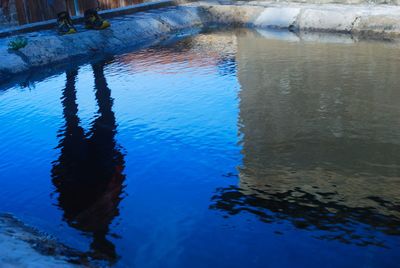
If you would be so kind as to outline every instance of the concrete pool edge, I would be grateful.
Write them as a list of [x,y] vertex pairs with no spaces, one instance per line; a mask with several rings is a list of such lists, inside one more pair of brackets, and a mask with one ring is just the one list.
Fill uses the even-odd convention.
[[[147,2],[130,6],[100,11],[101,16],[105,18],[109,18],[117,16],[121,16],[131,14],[133,13],[146,11],[156,9],[173,6],[180,4],[180,2],[175,0],[160,0],[162,1]],[[50,29],[56,28],[56,19],[51,19],[53,20],[48,20],[16,26],[0,30],[0,38],[9,36]],[[73,16],[72,19],[74,23],[83,23],[84,21],[83,16]]]
[[282,3],[263,1],[250,1],[248,2],[236,2],[221,4],[213,4],[201,3],[201,7],[209,13],[212,21],[227,24],[236,24],[259,28],[263,28],[284,29],[297,32],[300,31],[307,31],[337,33],[345,33],[372,39],[392,39],[400,37],[400,6],[382,5],[355,5],[333,4]]
[[67,268],[71,267],[93,267],[91,258],[88,254],[71,248],[61,243],[54,238],[45,233],[43,233],[32,227],[28,226],[10,214],[4,213],[0,213],[0,249],[2,253],[0,256],[0,267],[30,267],[34,264],[35,267],[63,267]]
[[11,76],[28,71],[35,68],[57,63],[69,61],[75,58],[80,58],[107,53],[112,54],[123,48],[133,47],[146,43],[153,43],[180,31],[213,23],[228,26],[242,26],[260,28],[287,30],[295,32],[310,31],[315,32],[344,33],[362,37],[382,40],[400,38],[400,6],[374,5],[351,5],[329,4],[320,5],[312,4],[260,2],[249,1],[244,4],[239,2],[223,4],[217,3],[201,2],[186,4],[131,14],[111,19],[112,27],[103,31],[82,31],[74,35],[58,36],[52,29],[46,33],[40,32],[22,35],[28,38],[28,45],[18,51],[8,51],[7,44],[13,37],[0,38],[0,81],[4,81]]
[[196,27],[202,26],[203,22],[199,16],[198,7],[192,7],[174,6],[146,12],[142,12],[111,19],[112,26],[108,29],[100,31],[95,31],[85,30],[78,26],[78,34],[59,36],[53,30],[21,35],[19,35],[27,38],[28,42],[27,46],[17,51],[12,51],[8,50],[7,44],[13,37],[3,38],[3,42],[0,45],[0,82],[13,75],[25,72],[35,68],[68,61],[78,58],[87,58],[101,54],[114,54],[121,49],[140,46],[144,44],[151,44],[169,37],[173,33]]

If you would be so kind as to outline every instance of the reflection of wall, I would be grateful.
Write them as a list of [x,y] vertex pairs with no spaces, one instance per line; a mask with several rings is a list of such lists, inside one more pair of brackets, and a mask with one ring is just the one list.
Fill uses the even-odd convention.
[[239,124],[242,140],[243,161],[239,174],[239,186],[232,186],[218,189],[212,199],[211,209],[219,210],[232,216],[242,213],[250,213],[265,223],[291,223],[295,228],[313,231],[313,237],[362,246],[386,246],[390,243],[389,236],[400,236],[400,117],[399,65],[395,61],[400,57],[398,50],[375,44],[324,44],[313,42],[306,43],[259,38],[248,32],[237,36],[237,74],[240,85]]
[[400,66],[396,60],[400,55],[399,51],[382,45],[361,43],[350,45],[285,42],[241,35],[237,40],[238,45],[237,60],[239,81],[242,87],[240,95],[240,118],[242,127],[244,163],[241,173],[241,187],[253,193],[252,188],[265,191],[266,194],[298,189],[310,193],[323,200],[325,196],[316,193],[336,193],[328,197],[350,207],[360,206],[365,207],[372,205],[386,213],[395,213],[400,216],[399,212],[389,211],[375,202],[373,197],[377,196],[385,200],[400,204],[400,108],[399,74]]

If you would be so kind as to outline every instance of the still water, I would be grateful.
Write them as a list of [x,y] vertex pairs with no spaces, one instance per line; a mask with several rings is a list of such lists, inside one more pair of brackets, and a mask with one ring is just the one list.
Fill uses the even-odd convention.
[[400,49],[393,43],[354,42],[350,37],[303,36],[303,40],[290,34],[245,30],[202,33],[160,46],[148,48],[70,68],[41,80],[0,88],[0,211],[12,213],[27,223],[53,235],[66,244],[88,253],[105,265],[122,267],[399,267],[400,243]]

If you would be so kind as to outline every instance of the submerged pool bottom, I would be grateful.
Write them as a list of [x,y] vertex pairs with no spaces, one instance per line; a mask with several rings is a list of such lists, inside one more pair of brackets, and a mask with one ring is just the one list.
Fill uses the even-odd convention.
[[400,231],[400,106],[399,49],[392,43],[355,43],[343,36],[331,36],[322,43],[309,35],[305,41],[290,33],[236,29],[202,33],[158,46],[140,50],[74,67],[40,80],[2,89],[0,95],[0,208],[53,235],[65,244],[87,254],[98,266],[135,267],[395,267],[399,261]]

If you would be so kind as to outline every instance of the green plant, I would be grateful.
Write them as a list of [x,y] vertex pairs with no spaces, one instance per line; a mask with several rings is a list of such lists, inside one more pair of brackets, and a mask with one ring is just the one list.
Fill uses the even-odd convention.
[[15,39],[9,42],[8,46],[10,50],[18,50],[25,47],[28,43],[27,39],[23,37],[16,37]]

